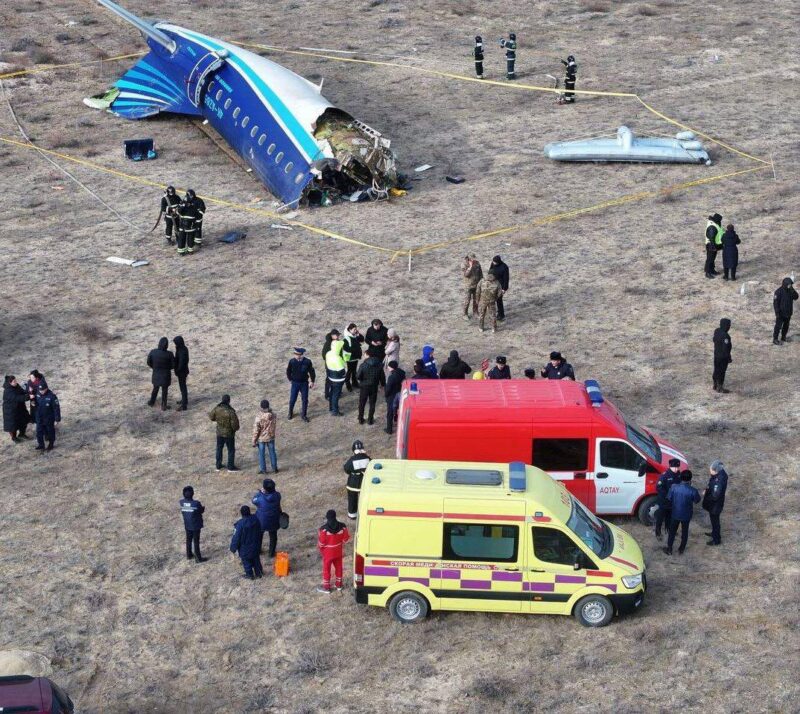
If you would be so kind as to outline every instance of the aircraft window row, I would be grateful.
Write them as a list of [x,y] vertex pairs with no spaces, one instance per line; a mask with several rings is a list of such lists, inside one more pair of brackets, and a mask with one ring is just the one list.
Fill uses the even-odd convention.
[[282,160],[284,156],[284,153],[279,151],[275,158],[275,162],[279,164]]
[[241,111],[240,107],[236,107],[233,112],[233,117],[235,120],[239,116]]
[[242,121],[242,128],[246,128],[246,127],[249,123],[249,116],[246,116]]
[[227,98],[224,104],[224,109],[227,110],[230,106],[232,102],[231,98]]

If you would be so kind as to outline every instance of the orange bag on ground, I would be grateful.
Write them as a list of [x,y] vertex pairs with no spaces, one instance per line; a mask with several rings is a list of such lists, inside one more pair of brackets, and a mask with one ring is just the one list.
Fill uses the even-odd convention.
[[273,569],[276,576],[281,577],[289,576],[289,557],[287,552],[278,552],[275,557]]

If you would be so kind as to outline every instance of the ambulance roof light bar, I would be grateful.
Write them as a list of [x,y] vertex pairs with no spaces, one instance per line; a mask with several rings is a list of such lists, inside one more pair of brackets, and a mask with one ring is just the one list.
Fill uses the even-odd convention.
[[518,492],[525,492],[527,489],[526,474],[526,465],[521,462],[511,462],[509,465],[509,487],[511,491]]
[[599,384],[596,380],[587,380],[584,382],[587,392],[587,394],[593,407],[598,407],[605,402]]

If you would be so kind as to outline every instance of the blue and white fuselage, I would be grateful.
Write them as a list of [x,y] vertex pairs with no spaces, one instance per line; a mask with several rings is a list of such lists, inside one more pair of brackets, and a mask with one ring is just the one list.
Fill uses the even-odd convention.
[[[263,57],[226,42],[169,23],[158,23],[147,27],[155,36],[147,36],[150,52],[114,84],[119,92],[108,107],[111,112],[129,119],[141,119],[163,111],[203,117],[244,160],[267,187],[286,204],[296,204],[325,166],[337,171],[347,164],[349,180],[359,177],[367,185],[383,185],[385,179],[394,174],[394,161],[385,139],[333,105],[321,95],[319,87],[287,69]],[[354,147],[343,158],[326,139],[317,140],[315,133],[324,114],[363,138],[353,140]]]

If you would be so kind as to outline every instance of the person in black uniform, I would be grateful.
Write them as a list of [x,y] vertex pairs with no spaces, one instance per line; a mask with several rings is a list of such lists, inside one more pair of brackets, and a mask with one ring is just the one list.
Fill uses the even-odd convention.
[[173,186],[168,186],[161,200],[160,212],[164,215],[165,223],[165,238],[171,246],[173,243],[173,227],[175,227],[177,235],[176,210],[180,204],[181,200]]
[[392,434],[395,419],[399,406],[400,396],[402,389],[402,385],[406,377],[405,371],[400,368],[396,360],[391,360],[388,364],[388,374],[386,381],[384,392],[387,410],[385,433]]
[[363,478],[364,472],[369,464],[370,458],[365,451],[363,444],[360,440],[355,440],[352,445],[352,455],[345,463],[343,468],[347,476],[348,518],[353,519],[357,518],[359,497]]
[[[798,293],[793,287],[793,281],[791,277],[783,278],[782,284],[774,293],[773,302],[773,306],[776,318],[775,325],[773,331],[773,345],[779,345],[792,339],[787,336],[791,318],[793,314],[793,304],[798,298]],[[780,342],[778,339],[780,335]]]
[[175,336],[173,342],[175,347],[174,372],[178,380],[181,397],[181,401],[177,411],[183,411],[187,410],[188,404],[188,393],[186,380],[189,373],[189,352],[182,336]]
[[181,512],[184,524],[186,537],[186,557],[191,560],[193,558],[199,563],[205,562],[207,558],[202,557],[200,549],[200,536],[203,525],[203,520],[204,506],[198,501],[194,499],[194,491],[192,486],[187,486],[183,488],[183,497],[180,501]]
[[550,362],[545,365],[541,371],[541,376],[547,379],[556,380],[567,379],[575,381],[574,369],[558,351],[554,351],[550,353]]
[[177,241],[178,245],[177,250],[178,254],[182,255],[194,253],[195,249],[194,237],[196,232],[195,223],[199,214],[195,205],[185,199],[176,210],[179,223],[179,229],[177,237]]
[[676,458],[669,459],[669,467],[659,478],[656,484],[656,488],[658,499],[658,507],[655,514],[655,518],[654,522],[656,539],[662,541],[662,525],[669,531],[671,520],[671,504],[667,497],[671,486],[680,483],[680,460]]
[[482,38],[481,36],[475,36],[475,45],[473,53],[475,64],[475,70],[477,78],[483,79],[484,48]]
[[506,50],[507,73],[506,78],[510,80],[516,79],[515,69],[515,65],[517,45],[515,33],[509,33],[509,40],[501,39],[500,42],[500,46]]
[[291,385],[289,403],[288,420],[292,419],[295,404],[298,396],[300,396],[302,406],[301,417],[304,422],[310,422],[307,414],[309,389],[313,388],[316,376],[312,362],[304,356],[306,352],[305,348],[295,347],[293,351],[294,357],[287,363],[286,376]]
[[161,392],[161,407],[162,411],[169,409],[167,402],[168,389],[171,383],[171,374],[175,366],[175,359],[173,353],[168,350],[168,340],[165,336],[159,340],[157,348],[150,351],[147,358],[147,365],[152,371],[152,390],[148,405],[154,407],[160,388]]
[[502,260],[500,254],[493,257],[489,270],[490,273],[494,274],[500,286],[501,290],[496,302],[497,310],[497,321],[501,322],[505,320],[505,315],[503,299],[504,294],[508,291],[509,283],[509,268]]
[[206,206],[203,200],[197,196],[193,189],[188,189],[185,198],[185,202],[189,203],[194,207],[196,216],[194,224],[195,229],[193,238],[195,251],[199,250],[202,243],[202,227],[204,215],[206,210]]
[[256,515],[251,514],[249,506],[243,505],[240,509],[241,518],[234,525],[234,531],[230,546],[230,551],[239,555],[244,569],[244,577],[251,580],[263,577],[263,569],[260,557],[263,539],[263,531]]
[[729,393],[729,390],[723,386],[728,365],[732,362],[731,351],[732,353],[732,342],[729,333],[731,325],[730,319],[724,318],[720,320],[720,326],[715,331],[713,336],[714,352],[714,368],[713,375],[714,391],[722,393]]
[[36,450],[45,450],[44,440],[48,440],[47,451],[51,451],[54,447],[56,435],[55,424],[61,421],[60,403],[56,395],[49,390],[46,383],[41,382],[37,389],[38,393],[36,415],[36,433],[37,443]]
[[709,512],[712,531],[705,533],[712,538],[706,544],[713,546],[721,545],[721,539],[720,516],[724,506],[728,480],[728,476],[721,461],[717,460],[711,464],[709,469],[710,475],[708,485],[703,494],[702,507]]
[[566,90],[564,94],[564,103],[575,103],[575,96],[574,92],[577,73],[577,64],[573,55],[569,55],[566,61],[564,60],[560,60],[566,69],[565,81],[564,85]]

